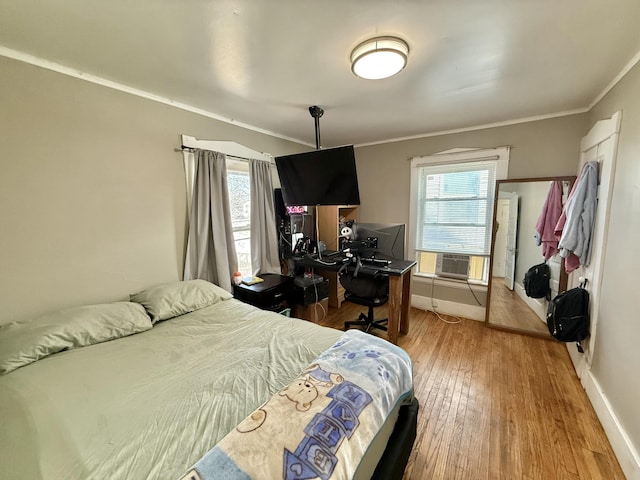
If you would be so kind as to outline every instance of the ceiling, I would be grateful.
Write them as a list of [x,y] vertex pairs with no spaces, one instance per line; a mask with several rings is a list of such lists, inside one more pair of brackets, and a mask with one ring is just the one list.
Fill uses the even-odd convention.
[[[0,0],[0,53],[16,58],[31,56],[184,105],[208,112],[214,116],[315,146],[314,122],[307,107],[318,104],[326,111],[320,121],[322,146],[370,143],[585,110],[633,60],[638,60],[640,49],[640,2],[636,0],[287,0],[47,0]],[[349,53],[358,43],[377,35],[394,35],[403,38],[411,47],[407,68],[394,77],[377,81],[358,79],[350,72]]]

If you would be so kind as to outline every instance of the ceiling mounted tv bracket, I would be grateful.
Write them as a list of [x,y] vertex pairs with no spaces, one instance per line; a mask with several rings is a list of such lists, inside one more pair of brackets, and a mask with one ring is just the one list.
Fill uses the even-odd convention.
[[319,121],[320,117],[324,114],[324,110],[318,106],[310,106],[309,111],[315,122],[315,131],[316,149],[320,149],[320,138]]

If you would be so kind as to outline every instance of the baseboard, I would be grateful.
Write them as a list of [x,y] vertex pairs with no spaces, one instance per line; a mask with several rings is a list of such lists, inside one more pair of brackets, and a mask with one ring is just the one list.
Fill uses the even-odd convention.
[[520,284],[516,282],[514,285],[514,289],[516,293],[534,312],[546,325],[546,306],[542,299],[535,299],[527,296],[524,287]]
[[435,309],[438,313],[448,315],[481,321],[485,321],[485,306],[472,305],[455,302],[447,301],[440,299],[433,299],[433,305],[431,297],[427,297],[416,295],[412,295],[411,302],[411,306],[424,310],[434,311],[434,306],[435,304]]
[[597,380],[593,375],[590,369],[583,369],[581,381],[607,436],[615,454],[627,479],[628,480],[640,480],[640,456],[614,412],[607,398]]

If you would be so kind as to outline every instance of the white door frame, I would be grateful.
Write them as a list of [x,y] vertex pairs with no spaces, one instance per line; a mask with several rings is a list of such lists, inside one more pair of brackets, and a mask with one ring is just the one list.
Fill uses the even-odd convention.
[[508,289],[514,291],[515,275],[515,266],[517,255],[517,232],[519,204],[519,197],[517,193],[513,192],[509,192],[509,219],[507,235],[507,241],[505,267],[504,282]]
[[[593,157],[595,152],[595,158],[600,164],[598,192],[598,202],[592,242],[593,247],[591,264],[587,267],[581,267],[570,274],[569,283],[572,287],[577,286],[584,277],[589,281],[586,288],[590,293],[590,335],[583,344],[585,353],[581,355],[572,344],[566,344],[578,375],[580,379],[590,367],[593,358],[599,313],[599,304],[602,275],[604,268],[605,256],[612,195],[614,183],[617,145],[621,122],[621,112],[617,111],[611,118],[598,121],[581,141],[581,153],[579,171],[588,158]],[[613,142],[610,158],[606,159],[606,165],[598,151],[591,151],[609,140]]]

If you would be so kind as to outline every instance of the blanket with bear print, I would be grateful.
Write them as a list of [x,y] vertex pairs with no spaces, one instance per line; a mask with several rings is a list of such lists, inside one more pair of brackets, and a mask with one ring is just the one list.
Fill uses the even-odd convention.
[[181,480],[224,480],[271,479],[298,480],[319,478],[323,480],[352,478],[363,456],[388,416],[399,403],[409,403],[413,393],[411,360],[404,350],[384,340],[357,330],[349,330],[331,347],[324,352],[292,382],[274,395],[239,424],[185,474]]

